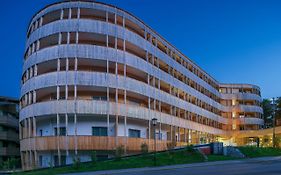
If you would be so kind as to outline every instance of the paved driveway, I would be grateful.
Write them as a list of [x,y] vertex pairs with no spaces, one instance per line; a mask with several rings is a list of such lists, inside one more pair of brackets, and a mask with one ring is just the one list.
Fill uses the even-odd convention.
[[281,175],[281,157],[267,157],[265,158],[261,158],[241,160],[227,161],[211,162],[191,164],[180,165],[159,167],[153,168],[141,168],[121,170],[104,171],[92,172],[74,173],[80,175],[123,175],[179,175]]

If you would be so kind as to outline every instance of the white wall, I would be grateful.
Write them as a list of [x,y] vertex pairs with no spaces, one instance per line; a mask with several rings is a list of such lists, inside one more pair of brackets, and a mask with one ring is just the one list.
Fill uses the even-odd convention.
[[[92,135],[92,128],[93,126],[102,127],[107,127],[107,123],[106,118],[105,116],[80,116],[78,117],[77,118],[77,135]],[[140,135],[141,138],[146,138],[148,134],[147,131],[148,126],[144,125],[144,123],[142,122],[131,121],[127,121],[127,131],[125,135],[125,133],[124,127],[125,129],[124,121],[120,120],[118,124],[118,136],[129,136],[129,129],[140,130],[141,134]],[[37,120],[36,126],[37,128],[37,136],[40,136],[40,130],[42,130],[43,137],[44,136],[51,136],[55,134],[54,132],[54,128],[57,127],[56,118],[53,117],[53,118]],[[70,116],[68,120],[68,135],[75,135],[75,130],[74,125],[73,116]],[[109,126],[109,136],[115,136],[115,121],[110,121]],[[60,127],[65,127],[65,117],[61,115],[60,120]],[[163,140],[167,140],[167,131],[163,130],[161,130]],[[158,128],[156,131],[159,132]]]

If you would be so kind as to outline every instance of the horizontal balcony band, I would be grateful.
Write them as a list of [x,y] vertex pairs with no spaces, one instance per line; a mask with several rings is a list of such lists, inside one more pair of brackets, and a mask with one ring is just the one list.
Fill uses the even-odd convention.
[[189,129],[205,132],[212,134],[222,135],[226,133],[223,130],[205,125],[192,121],[173,116],[165,113],[163,113],[146,108],[138,106],[111,102],[102,101],[88,100],[61,100],[55,101],[42,102],[30,105],[24,108],[20,112],[20,121],[27,118],[35,116],[38,117],[48,117],[48,115],[65,114],[65,113],[72,114],[76,113],[77,114],[91,114],[104,115],[106,118],[106,114],[113,115],[126,116],[132,118],[140,119],[145,120],[151,120],[151,116],[157,118],[159,122],[165,124],[179,127]]
[[18,119],[15,118],[11,116],[7,116],[3,115],[5,116],[0,115],[0,125],[2,125],[9,126],[14,128],[18,128]]
[[234,112],[257,112],[262,114],[263,112],[263,111],[262,107],[258,106],[249,105],[245,105],[239,104],[240,105],[230,106],[225,107],[225,111]]
[[[234,136],[238,138],[251,137],[255,137],[272,136],[273,134],[273,128],[270,128],[266,129],[255,130],[247,131],[241,131],[234,133]],[[275,128],[275,134],[281,134],[281,126],[279,126]]]
[[19,142],[19,134],[15,132],[9,131],[1,131],[0,134],[0,140],[5,140],[10,141]]
[[255,89],[260,90],[260,87],[256,85],[250,84],[240,84],[234,83],[236,84],[230,83],[220,83],[220,87],[227,88],[242,88],[240,87],[245,88],[251,88]]
[[[54,151],[59,149],[62,150],[76,150],[80,151],[84,150],[107,150],[114,151],[118,145],[126,145],[126,151],[141,151],[141,144],[146,143],[149,147],[149,151],[154,150],[154,139],[137,138],[123,137],[119,136],[117,137],[95,136],[45,136],[43,137],[36,137],[24,139],[20,141],[20,146],[21,144],[20,150],[23,151],[35,150],[38,151]],[[156,145],[157,151],[167,150],[167,144],[172,142],[171,141],[161,140],[156,140]],[[177,146],[187,145],[187,143],[183,142],[177,142]],[[75,140],[77,140],[77,148],[76,145]]]
[[[255,100],[261,102],[262,100],[262,99],[259,95],[251,93],[242,93],[226,94],[222,93],[221,96],[222,99],[229,100],[234,100],[232,99],[239,100]],[[243,87],[242,84],[241,86]]]
[[0,152],[0,156],[19,156],[20,154],[20,149],[15,147],[5,147],[7,148],[1,147]]
[[250,125],[254,125],[258,124],[259,125],[263,125],[264,123],[263,119],[250,117],[243,117],[241,118],[234,118],[232,119],[232,123],[235,123],[241,125],[241,124]]

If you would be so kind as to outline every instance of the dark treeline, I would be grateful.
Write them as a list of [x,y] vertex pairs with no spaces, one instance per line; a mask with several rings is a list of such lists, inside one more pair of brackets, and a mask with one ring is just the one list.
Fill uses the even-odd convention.
[[281,126],[281,97],[277,97],[273,99],[264,99],[262,103],[263,110],[264,112],[263,116],[265,123],[265,128],[269,128],[273,126],[273,122],[274,116],[275,115],[276,124],[277,126]]

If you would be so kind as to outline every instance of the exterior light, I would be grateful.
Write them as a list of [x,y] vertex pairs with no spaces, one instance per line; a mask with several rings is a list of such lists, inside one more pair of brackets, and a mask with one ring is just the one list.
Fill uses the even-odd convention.
[[153,118],[152,121],[153,126],[156,126],[157,124],[157,118]]
[[157,118],[152,118],[152,124],[154,128],[154,166],[156,166],[156,132]]

